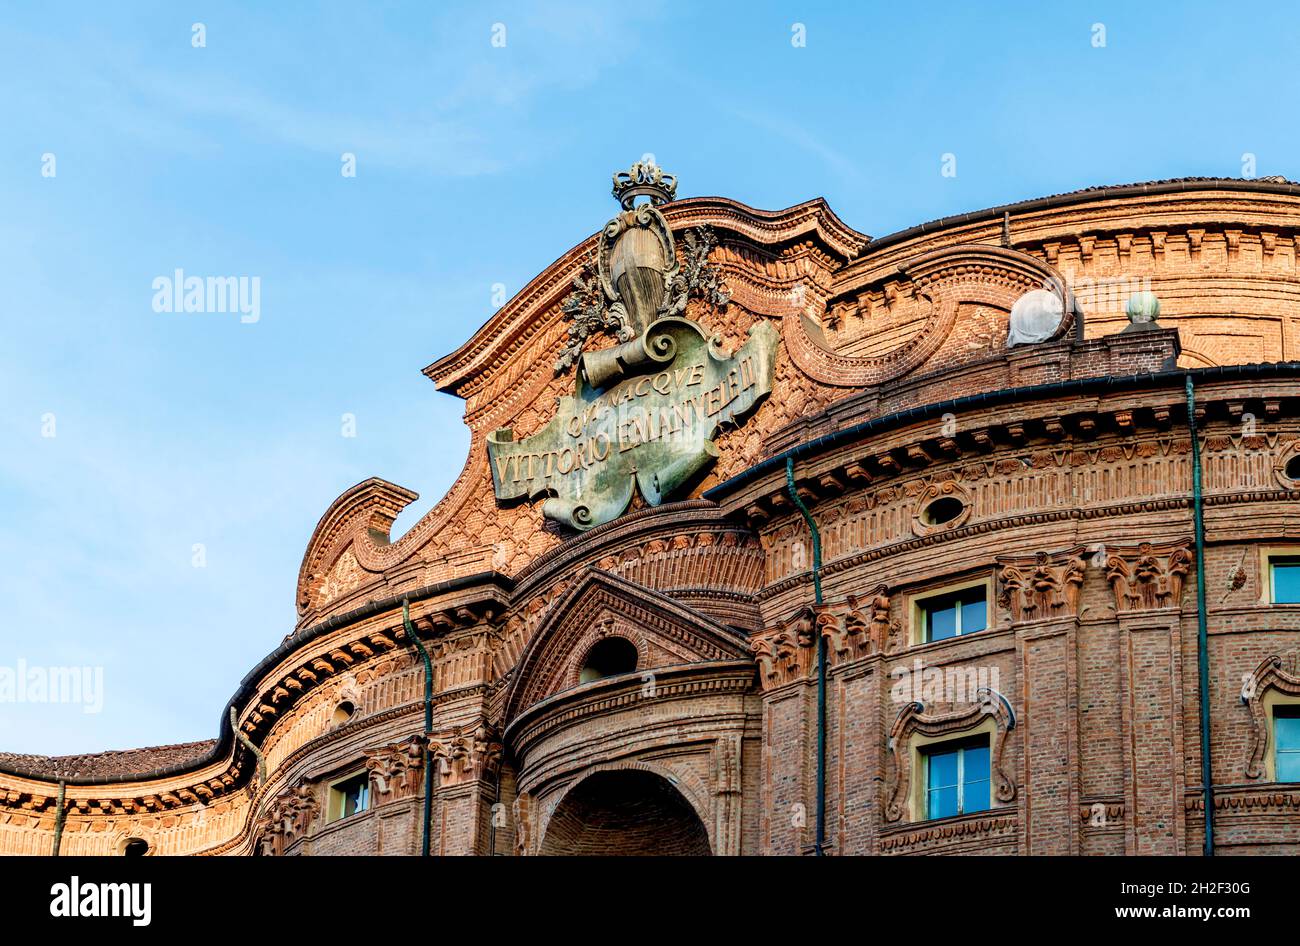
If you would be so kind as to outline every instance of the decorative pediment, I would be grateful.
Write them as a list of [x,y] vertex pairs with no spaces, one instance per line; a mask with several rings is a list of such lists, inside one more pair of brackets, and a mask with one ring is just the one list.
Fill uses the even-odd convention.
[[549,615],[526,646],[518,664],[506,704],[506,722],[546,697],[579,685],[579,673],[589,650],[598,642],[611,636],[624,637],[637,648],[637,671],[694,663],[750,658],[746,638],[701,613],[651,589],[592,567],[551,610]]

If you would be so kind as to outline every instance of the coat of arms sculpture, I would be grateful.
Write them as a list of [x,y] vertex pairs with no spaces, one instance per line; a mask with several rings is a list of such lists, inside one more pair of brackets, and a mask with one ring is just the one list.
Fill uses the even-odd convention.
[[[726,425],[739,425],[771,390],[779,334],[768,321],[759,321],[736,353],[724,352],[721,341],[685,315],[689,298],[699,298],[715,312],[723,312],[730,301],[718,270],[707,261],[718,240],[707,226],[683,234],[684,256],[679,260],[674,235],[659,207],[675,198],[677,180],[650,162],[639,162],[614,177],[613,193],[623,208],[601,231],[592,266],[577,277],[561,308],[570,323],[567,342],[556,363],[557,373],[577,365],[574,394],[560,399],[556,416],[537,434],[516,442],[509,428],[494,431],[488,438],[489,458],[497,500],[544,498],[543,515],[575,530],[586,530],[623,515],[637,490],[648,505],[657,506],[684,491],[718,457],[714,437]],[[612,332],[619,345],[584,353],[588,339],[601,332]]]

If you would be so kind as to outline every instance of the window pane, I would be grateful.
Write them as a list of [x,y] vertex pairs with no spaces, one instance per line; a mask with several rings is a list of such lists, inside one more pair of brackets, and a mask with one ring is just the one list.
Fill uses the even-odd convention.
[[929,756],[928,763],[929,780],[928,788],[932,789],[957,786],[958,780],[958,754],[955,750],[950,752],[938,753]]
[[1300,717],[1294,717],[1275,715],[1274,724],[1274,732],[1276,741],[1275,765],[1277,782],[1300,782]]
[[963,789],[963,813],[970,813],[990,810],[990,782],[985,779],[978,781],[965,783]]
[[1278,603],[1300,603],[1300,562],[1280,561],[1274,560],[1272,566],[1273,590],[1273,602]]
[[987,780],[990,774],[989,749],[987,745],[969,747],[964,750],[963,769],[964,780],[968,782],[976,780]]
[[1279,751],[1276,756],[1275,762],[1276,768],[1276,778],[1278,782],[1300,782],[1300,751],[1283,752]]
[[953,602],[949,601],[946,606],[942,602],[925,606],[926,615],[927,641],[936,641],[954,637],[957,632],[957,605]]
[[339,798],[336,818],[345,818],[367,810],[369,806],[369,780],[367,776],[361,775],[338,784],[333,790]]
[[987,627],[985,589],[980,588],[973,594],[968,593],[962,605],[961,626],[961,634],[968,634],[983,630]]
[[928,793],[927,818],[932,819],[950,817],[958,814],[958,789],[954,786],[952,787],[932,790]]
[[1275,734],[1279,750],[1300,751],[1300,717],[1290,715],[1275,711]]
[[962,769],[963,784],[962,807],[964,813],[988,810],[990,806],[990,755],[988,745],[967,747],[963,752]]

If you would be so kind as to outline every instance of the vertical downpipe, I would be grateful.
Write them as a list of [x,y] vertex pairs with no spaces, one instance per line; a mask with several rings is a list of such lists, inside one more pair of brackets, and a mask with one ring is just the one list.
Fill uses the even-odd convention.
[[426,649],[412,625],[409,615],[409,599],[403,599],[403,626],[409,640],[413,642],[418,649],[423,661],[425,670],[424,693],[424,781],[423,820],[421,856],[426,857],[430,856],[431,839],[430,835],[432,808],[432,760],[430,752],[430,745],[432,733],[432,696],[433,672],[430,658]]
[[229,709],[229,719],[232,730],[237,741],[245,746],[254,757],[257,764],[257,772],[259,785],[266,785],[267,773],[265,759],[262,752],[238,726],[235,706],[232,704]]
[[1198,635],[1198,676],[1200,737],[1204,815],[1204,856],[1214,857],[1214,800],[1212,778],[1210,726],[1208,636],[1205,585],[1202,473],[1199,440],[1196,424],[1194,382],[1189,373],[1185,381],[1189,431],[1191,440],[1193,501],[1196,555]]
[[61,840],[64,828],[65,814],[66,780],[60,779],[58,785],[59,786],[54,833],[51,855],[56,857],[60,855]]
[[[824,856],[826,812],[826,783],[825,760],[826,728],[826,642],[821,634],[817,633],[818,684],[817,691],[817,753],[816,776],[816,832],[814,849],[816,856]],[[793,457],[787,457],[786,470],[787,489],[792,500],[801,513],[811,531],[813,558],[812,570],[815,603],[820,606],[823,602],[821,579],[821,547],[820,534],[814,519],[798,494],[795,484]]]

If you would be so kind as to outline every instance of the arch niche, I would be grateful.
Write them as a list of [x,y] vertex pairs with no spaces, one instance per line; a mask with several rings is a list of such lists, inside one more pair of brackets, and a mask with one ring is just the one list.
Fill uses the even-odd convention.
[[619,769],[596,772],[584,778],[566,793],[549,820],[539,851],[543,855],[581,855],[640,856],[655,855],[708,856],[712,853],[706,827],[689,801],[664,776],[640,769]]

